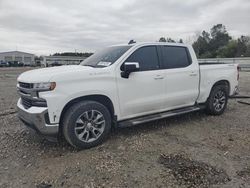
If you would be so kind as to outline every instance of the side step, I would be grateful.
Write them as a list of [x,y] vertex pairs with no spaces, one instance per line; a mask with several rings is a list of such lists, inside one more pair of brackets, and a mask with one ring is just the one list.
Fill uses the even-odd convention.
[[204,108],[203,106],[191,106],[193,107],[188,107],[174,110],[163,112],[155,114],[148,115],[136,118],[131,119],[118,122],[118,127],[128,127],[136,125],[153,121],[166,118],[169,117],[175,116],[192,112],[197,111],[198,111]]

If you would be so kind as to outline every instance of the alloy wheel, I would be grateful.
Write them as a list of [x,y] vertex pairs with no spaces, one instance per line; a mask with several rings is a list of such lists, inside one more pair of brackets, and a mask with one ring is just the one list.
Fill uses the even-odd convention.
[[105,121],[104,117],[102,113],[96,110],[88,110],[90,111],[86,111],[79,116],[75,124],[75,133],[79,140],[89,143],[95,141],[101,136],[104,131],[105,127]]
[[225,92],[224,92],[221,90],[220,90],[215,94],[213,102],[214,109],[218,112],[220,111],[224,108],[226,101],[226,96]]

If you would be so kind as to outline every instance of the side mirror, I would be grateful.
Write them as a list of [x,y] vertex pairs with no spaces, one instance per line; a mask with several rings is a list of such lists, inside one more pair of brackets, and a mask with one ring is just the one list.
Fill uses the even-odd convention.
[[121,77],[126,78],[128,78],[130,73],[133,72],[135,72],[139,70],[139,63],[137,62],[125,62],[123,65],[121,75]]

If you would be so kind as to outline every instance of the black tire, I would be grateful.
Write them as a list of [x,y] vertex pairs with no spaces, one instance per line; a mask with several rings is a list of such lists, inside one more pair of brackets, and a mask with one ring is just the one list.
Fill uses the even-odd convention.
[[[225,85],[217,85],[212,88],[212,89],[206,103],[206,112],[211,115],[222,115],[225,110],[227,105],[228,99],[228,87]],[[223,99],[224,97],[224,101]]]
[[[74,147],[80,149],[90,148],[98,145],[102,143],[106,139],[110,132],[111,128],[111,116],[109,110],[105,106],[100,103],[93,101],[82,101],[71,106],[66,112],[62,122],[63,130],[63,134],[65,138],[68,142],[70,144]],[[93,113],[97,113],[96,119],[101,117],[101,121],[94,123]],[[104,122],[104,128],[102,123],[97,125],[97,123]],[[91,135],[93,136],[92,140],[90,139]],[[99,135],[97,130],[103,130],[99,131]],[[102,126],[101,128],[96,126],[100,126]],[[91,115],[92,118],[88,117]],[[83,128],[79,130],[78,128]]]

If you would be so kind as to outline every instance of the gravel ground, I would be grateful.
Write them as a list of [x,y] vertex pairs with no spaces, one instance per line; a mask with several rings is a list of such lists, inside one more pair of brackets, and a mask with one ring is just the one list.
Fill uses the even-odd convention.
[[[51,143],[41,138],[31,130],[29,130],[18,120],[16,112],[16,102],[18,97],[15,86],[17,76],[29,68],[1,68],[0,74],[0,187],[37,187],[41,188],[50,187],[156,187],[250,187],[250,105],[238,104],[236,100],[230,100],[227,110],[222,116],[207,116],[202,112],[198,112],[142,125],[135,127],[115,130],[104,144],[91,149],[79,151],[73,149],[65,143]],[[250,72],[241,72],[240,81],[241,94],[250,95]]]

